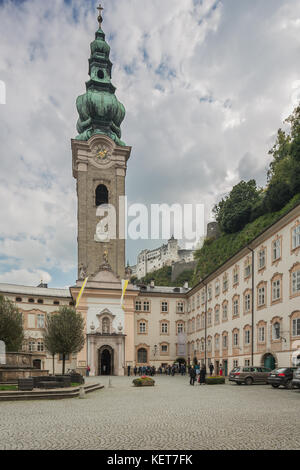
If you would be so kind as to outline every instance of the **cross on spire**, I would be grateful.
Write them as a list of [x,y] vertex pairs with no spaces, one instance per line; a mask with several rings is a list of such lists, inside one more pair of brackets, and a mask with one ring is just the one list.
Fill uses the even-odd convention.
[[104,9],[100,3],[99,6],[98,5],[97,10],[99,10],[98,23],[99,21],[99,27],[100,29],[103,21],[102,12]]

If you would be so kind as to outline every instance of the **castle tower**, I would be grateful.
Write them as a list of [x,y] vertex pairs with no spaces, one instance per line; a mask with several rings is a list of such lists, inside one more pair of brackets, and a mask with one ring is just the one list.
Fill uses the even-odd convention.
[[[105,39],[105,35],[102,29],[102,7],[99,6],[99,28],[91,45],[91,55],[89,61],[89,74],[90,78],[86,83],[86,93],[78,97],[76,103],[79,116],[77,127],[78,134],[76,138],[71,140],[73,165],[73,175],[77,182],[78,216],[78,279],[93,275],[99,271],[99,267],[104,264],[109,265],[114,273],[120,277],[125,275],[125,241],[122,237],[120,222],[125,208],[119,206],[119,198],[125,195],[125,180],[127,164],[131,151],[131,147],[127,147],[121,139],[121,124],[125,116],[125,109],[115,96],[116,89],[111,82],[112,63],[109,58],[110,48]],[[115,237],[104,239],[100,231],[99,237],[99,224],[104,216],[99,216],[99,209],[103,209],[107,203],[115,207]]]

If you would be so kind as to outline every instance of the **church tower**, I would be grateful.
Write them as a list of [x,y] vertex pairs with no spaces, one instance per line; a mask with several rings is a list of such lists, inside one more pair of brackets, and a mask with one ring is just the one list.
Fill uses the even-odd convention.
[[[125,242],[122,227],[122,222],[125,210],[119,197],[125,196],[125,180],[127,165],[131,150],[121,139],[121,124],[125,116],[125,109],[115,96],[116,89],[111,82],[112,63],[109,58],[110,48],[105,39],[105,35],[102,29],[102,8],[100,4],[98,18],[99,28],[91,45],[91,55],[89,61],[89,74],[90,78],[86,83],[86,93],[78,97],[76,103],[79,116],[77,124],[78,135],[72,142],[73,175],[77,182],[78,216],[78,279],[84,279],[87,275],[91,277],[98,272],[101,265],[108,267],[121,278],[125,276]],[[111,237],[105,237],[105,231],[109,226],[100,223],[104,216],[99,214],[99,209],[103,213],[107,204],[114,206],[116,219],[109,219],[114,225]]]

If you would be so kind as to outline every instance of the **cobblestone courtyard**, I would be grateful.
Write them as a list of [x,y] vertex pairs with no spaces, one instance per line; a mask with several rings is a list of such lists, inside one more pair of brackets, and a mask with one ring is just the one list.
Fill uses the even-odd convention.
[[131,384],[132,378],[124,377],[112,377],[113,388],[108,388],[108,378],[101,378],[101,382],[105,385],[105,389],[87,395],[85,399],[74,399],[43,401],[0,402],[0,449],[91,449],[134,450],[144,449],[165,450],[222,449],[300,449],[300,391],[276,390],[264,385],[247,387],[230,384],[218,386],[190,386],[187,377],[163,377],[156,377],[157,386],[153,388],[133,388]]

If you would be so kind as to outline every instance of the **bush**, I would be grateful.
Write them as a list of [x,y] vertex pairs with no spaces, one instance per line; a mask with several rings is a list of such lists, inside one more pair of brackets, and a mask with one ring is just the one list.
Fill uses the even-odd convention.
[[220,384],[225,384],[225,377],[221,376],[217,376],[215,377],[206,377],[206,379],[205,383],[209,385]]
[[133,380],[133,382],[134,386],[138,387],[147,386],[153,386],[155,385],[155,381],[151,378],[146,376],[144,376]]

